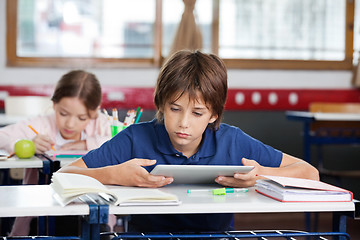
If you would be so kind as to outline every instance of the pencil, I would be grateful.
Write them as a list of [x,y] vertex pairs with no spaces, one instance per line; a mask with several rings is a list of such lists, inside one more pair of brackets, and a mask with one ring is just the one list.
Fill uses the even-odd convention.
[[143,109],[141,108],[136,117],[135,123],[138,123],[143,111]]
[[[34,132],[34,133],[38,135],[38,132],[30,125],[27,126]],[[54,148],[51,144],[51,148],[54,152],[56,150]]]
[[38,135],[38,132],[30,125],[28,125],[31,130],[36,134]]

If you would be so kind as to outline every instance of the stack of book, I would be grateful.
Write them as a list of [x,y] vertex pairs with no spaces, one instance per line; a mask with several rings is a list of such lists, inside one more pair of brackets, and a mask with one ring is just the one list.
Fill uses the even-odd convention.
[[353,193],[347,190],[328,184],[324,182],[306,179],[275,176],[261,175],[267,179],[262,179],[258,180],[255,186],[257,192],[282,202],[344,202],[353,200]]

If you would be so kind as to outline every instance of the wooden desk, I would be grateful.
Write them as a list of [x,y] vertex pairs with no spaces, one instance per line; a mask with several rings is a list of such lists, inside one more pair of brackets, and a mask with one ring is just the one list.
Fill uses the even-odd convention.
[[83,219],[82,232],[82,239],[98,239],[99,233],[99,225],[102,219],[99,214],[99,206],[95,205],[81,204],[74,204],[63,207],[54,200],[52,188],[48,185],[20,185],[18,186],[0,186],[0,210],[0,217],[14,217],[37,216],[87,216]]
[[45,158],[40,155],[41,156],[36,155],[29,159],[19,159],[18,157],[14,156],[6,160],[0,160],[0,169],[4,169],[25,168],[35,168],[39,169],[39,172],[42,173],[39,177],[39,184],[44,184],[46,181],[46,175],[47,175],[51,174],[53,170],[52,171],[53,167],[52,162]]
[[287,110],[286,115],[289,119],[295,120],[314,121],[314,120],[319,121],[360,121],[360,114],[342,113],[325,113],[317,112],[317,113],[301,111],[288,111]]
[[[110,205],[109,208],[109,214],[116,214],[124,215],[133,214],[166,214],[207,213],[268,213],[291,212],[351,212],[355,210],[355,206],[353,202],[328,202],[308,203],[304,202],[294,203],[283,203],[272,199],[256,192],[253,187],[249,188],[249,192],[245,193],[238,193],[222,195],[213,195],[207,192],[203,193],[197,193],[187,194],[187,189],[197,189],[212,188],[208,186],[194,185],[169,185],[159,189],[177,195],[182,204],[175,206],[154,206],[156,207],[143,206],[130,207],[120,206],[122,207]],[[109,188],[114,188],[114,186],[109,186]],[[115,186],[117,189],[119,186]]]
[[[204,186],[198,185],[191,185],[190,187],[185,185],[169,185],[160,189],[162,190],[177,195],[182,204],[177,206],[151,206],[122,207],[109,205],[109,214],[129,215],[134,214],[175,214],[198,213],[283,213],[306,212],[333,212],[333,228],[334,232],[346,232],[346,215],[354,215],[355,211],[355,202],[325,202],[311,203],[307,202],[289,203],[284,203],[277,201],[255,192],[255,188],[250,188],[248,193],[228,194],[224,196],[214,196],[209,193],[203,193],[187,194],[187,189],[204,188]],[[357,208],[360,207],[357,202]]]
[[[98,224],[106,222],[108,214],[119,214],[123,215],[134,214],[170,214],[193,213],[258,213],[297,212],[334,212],[334,232],[346,232],[346,215],[350,216],[354,216],[359,213],[359,206],[357,201],[350,202],[324,203],[282,203],[255,192],[254,188],[250,188],[248,193],[228,194],[224,196],[213,196],[208,193],[187,194],[186,191],[189,187],[184,185],[169,185],[160,189],[166,192],[176,194],[183,203],[177,206],[107,206],[101,206],[95,211],[97,215],[93,218],[91,234],[90,238],[86,235],[83,239],[100,239],[100,235]],[[91,215],[91,207],[83,203],[76,203],[61,207],[52,197],[53,191],[49,185],[34,185],[30,186],[0,186],[0,196],[9,196],[6,198],[0,198],[0,217],[33,216],[54,216],[77,215]],[[204,188],[204,186],[196,186],[192,185],[191,188]],[[89,233],[86,230],[84,234]]]
[[48,166],[49,162],[47,159],[34,156],[32,158],[26,159],[19,159],[18,157],[14,156],[6,160],[0,160],[0,169],[22,168],[43,168]]
[[314,144],[360,144],[360,137],[356,135],[347,137],[337,136],[318,136],[311,133],[311,124],[317,122],[343,122],[347,123],[354,122],[360,122],[360,114],[340,113],[318,113],[295,111],[287,111],[286,115],[289,120],[302,121],[304,125],[303,130],[304,152],[304,160],[311,163],[311,145]]
[[89,215],[89,208],[87,204],[77,204],[71,205],[64,207],[57,203],[53,197],[53,191],[49,185],[17,185],[15,186],[0,186],[0,196],[8,196],[6,197],[0,197],[0,217],[8,217],[31,216],[53,216],[76,215]]

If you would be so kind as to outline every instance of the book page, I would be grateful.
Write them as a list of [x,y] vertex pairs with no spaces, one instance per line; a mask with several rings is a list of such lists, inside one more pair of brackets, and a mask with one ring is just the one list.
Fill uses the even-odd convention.
[[85,175],[68,173],[54,173],[52,179],[51,185],[58,194],[64,198],[68,198],[69,197],[91,192],[109,192],[109,190],[100,182],[94,178]]
[[285,187],[286,186],[302,188],[315,189],[319,190],[336,191],[349,192],[346,190],[338,187],[319,181],[312,180],[299,178],[284,177],[278,176],[260,175],[266,178],[274,181],[280,184]]
[[294,194],[306,194],[319,195],[340,194],[348,194],[347,192],[341,191],[331,191],[314,189],[306,188],[295,187],[285,186],[285,187],[272,180],[267,180],[262,179],[258,180],[255,186],[278,192],[280,194],[285,194],[289,193]]
[[63,206],[78,199],[88,202],[92,202],[98,204],[112,204],[121,205],[131,202],[132,205],[176,205],[180,204],[176,195],[164,192],[158,189],[149,188],[114,186],[106,186],[97,180],[91,177],[79,174],[67,173],[55,173],[52,178],[52,183],[50,184],[56,193],[54,196],[57,201]]
[[[166,193],[158,189],[150,188],[141,188],[137,187],[133,188],[125,188],[121,187],[123,188],[111,188],[111,192],[116,196],[117,200],[116,205],[121,204],[119,205],[123,205],[125,202],[130,203],[130,202],[134,204],[131,205],[137,205],[143,203],[160,203],[158,204],[169,202],[177,202],[178,200],[177,196],[169,193]],[[144,204],[147,205],[149,204]]]

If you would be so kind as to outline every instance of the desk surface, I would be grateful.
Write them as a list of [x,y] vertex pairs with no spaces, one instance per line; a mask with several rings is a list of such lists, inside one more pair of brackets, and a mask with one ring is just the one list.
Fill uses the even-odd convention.
[[355,204],[352,202],[334,202],[308,203],[304,202],[294,203],[283,203],[262,195],[256,192],[254,187],[250,188],[248,193],[239,193],[214,196],[210,193],[204,192],[191,194],[187,194],[187,189],[205,188],[209,188],[209,186],[193,185],[169,185],[160,189],[162,190],[177,195],[182,204],[175,206],[135,206],[110,206],[109,208],[110,214],[140,214],[183,213],[267,213],[290,212],[327,212],[350,211],[355,211]]
[[[190,194],[185,193],[190,185],[170,185],[159,189],[177,195],[182,202],[179,206],[109,206],[109,214],[158,214],[167,213],[171,214],[184,213],[267,213],[290,212],[355,212],[355,206],[354,202],[333,202],[307,203],[303,202],[297,203],[283,203],[272,199],[255,192],[254,188],[250,188],[248,193],[228,194],[224,196],[214,196],[206,192]],[[54,192],[49,185],[18,185],[16,186],[0,186],[0,217],[35,216],[54,216],[77,215],[89,215],[89,206],[84,203],[75,203],[62,207],[53,197]],[[192,185],[191,189],[200,188],[205,188],[205,186],[196,185]]]
[[360,114],[344,113],[323,113],[319,112],[313,113],[314,112],[296,111],[287,111],[286,114],[289,118],[290,117],[294,119],[303,120],[310,119],[308,120],[327,121],[360,121]]
[[10,116],[3,113],[0,113],[0,126],[5,126],[7,125],[16,123],[22,120],[26,119],[26,117],[22,116]]
[[17,185],[15,186],[0,186],[0,217],[7,217],[30,216],[55,216],[78,215],[89,215],[89,208],[87,204],[75,204],[63,207],[57,203],[53,197],[53,191],[49,185]]
[[43,160],[38,157],[34,156],[32,158],[28,159],[19,159],[19,158],[15,156],[5,160],[0,160],[0,169],[20,168],[43,168],[44,161],[48,161],[47,160]]

